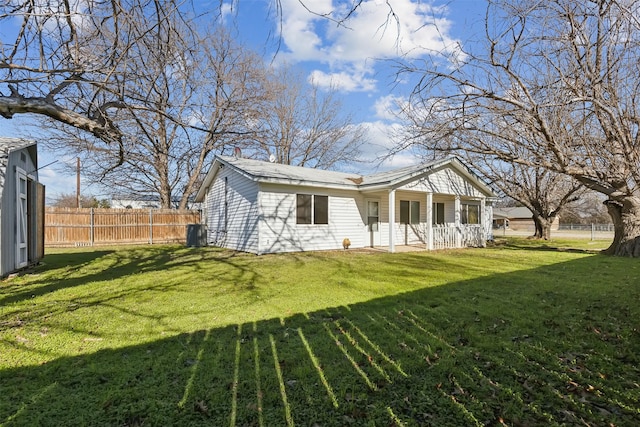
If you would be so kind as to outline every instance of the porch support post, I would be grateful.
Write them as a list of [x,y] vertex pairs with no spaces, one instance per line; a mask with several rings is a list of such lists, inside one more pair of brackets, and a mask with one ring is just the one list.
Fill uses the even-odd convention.
[[427,250],[433,250],[433,208],[432,210],[433,204],[433,193],[429,192],[428,191],[426,199],[426,228],[427,232],[426,247]]
[[389,215],[388,213],[389,221],[389,240],[388,251],[392,253],[395,252],[395,193],[396,189],[390,189],[389,192]]
[[487,232],[489,225],[487,224],[486,207],[486,200],[483,196],[480,201],[480,208],[479,219],[481,227],[481,246],[486,248],[486,242]]
[[455,212],[455,243],[457,248],[461,247],[462,238],[461,233],[462,233],[461,226],[461,205],[460,196],[455,196],[454,208]]

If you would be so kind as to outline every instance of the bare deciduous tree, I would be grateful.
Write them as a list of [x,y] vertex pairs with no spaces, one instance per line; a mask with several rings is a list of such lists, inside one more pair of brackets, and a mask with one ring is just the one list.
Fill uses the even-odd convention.
[[[17,114],[31,113],[46,116],[75,128],[87,131],[97,138],[109,143],[120,143],[124,134],[117,124],[118,111],[149,110],[154,107],[130,93],[129,81],[141,71],[130,66],[139,62],[145,51],[152,48],[155,40],[162,43],[170,39],[186,48],[194,41],[181,30],[192,28],[184,21],[187,13],[179,8],[181,3],[170,0],[160,3],[150,0],[116,0],[108,2],[43,2],[35,0],[4,2],[0,8],[0,21],[5,37],[0,47],[0,116],[10,118]],[[170,64],[174,57],[166,57]]]
[[79,201],[76,194],[61,194],[53,201],[53,206],[57,207],[74,208],[78,207],[78,203],[82,208],[111,208],[109,200],[105,199],[99,199],[95,196],[91,196],[81,195]]
[[611,219],[603,202],[605,197],[602,194],[590,191],[581,196],[579,201],[567,207],[559,221],[564,224],[609,224]]
[[421,137],[446,142],[446,149],[461,150],[535,168],[542,168],[571,177],[587,187],[603,194],[615,227],[615,238],[607,253],[640,257],[640,88],[637,83],[638,64],[640,60],[640,2],[636,0],[552,0],[543,2],[531,0],[491,0],[487,9],[485,51],[465,52],[464,63],[442,66],[433,63],[408,65],[404,70],[422,76],[414,95],[421,105],[422,117],[418,125],[422,130]]
[[485,158],[480,159],[476,158],[466,158],[493,187],[531,211],[535,227],[533,237],[548,240],[551,236],[551,227],[555,220],[560,217],[565,210],[580,199],[585,190],[583,186],[567,176],[551,172],[546,169],[526,166],[514,163],[509,164],[501,161],[489,161]]
[[353,122],[351,115],[344,114],[335,89],[331,88],[324,92],[313,82],[306,82],[302,76],[289,66],[282,66],[270,70],[265,79],[265,99],[260,109],[247,124],[252,131],[248,147],[253,157],[267,159],[272,155],[277,163],[327,169],[335,168],[341,164],[357,161],[361,146],[366,142],[364,129]]
[[[295,83],[295,88],[288,88],[289,81],[266,77],[262,60],[240,48],[223,30],[204,35],[204,20],[193,18],[186,2],[141,0],[116,0],[109,2],[53,2],[26,1],[0,5],[0,23],[4,32],[0,52],[0,115],[6,118],[29,113],[48,118],[47,129],[57,130],[56,139],[49,138],[51,146],[81,157],[86,177],[115,188],[113,192],[158,195],[162,207],[171,207],[176,196],[180,197],[179,207],[185,207],[214,151],[223,151],[228,145],[246,147],[257,155],[267,158],[276,146],[283,162],[318,167],[331,167],[345,160],[354,160],[364,132],[350,123],[350,117],[342,115],[334,93],[321,94],[317,88]],[[266,142],[268,137],[277,138],[275,143]],[[286,117],[288,106],[294,115]]]
[[409,146],[416,152],[428,156],[438,156],[453,155],[462,159],[471,166],[476,173],[500,193],[530,210],[535,226],[533,238],[549,239],[551,235],[551,226],[564,210],[579,201],[581,196],[586,193],[586,188],[574,179],[566,175],[553,172],[547,169],[513,162],[506,162],[495,156],[476,153],[470,150],[454,149],[446,137],[440,136],[433,139],[425,139],[425,121],[419,109],[405,108],[400,109],[407,125],[395,135],[399,143],[391,152],[392,156]]
[[230,34],[220,29],[211,34],[203,36],[186,55],[184,45],[171,39],[153,38],[153,45],[143,51],[139,46],[140,56],[131,61],[127,93],[150,108],[133,108],[121,111],[117,116],[119,128],[124,134],[118,147],[73,128],[52,123],[48,126],[58,128],[57,137],[46,141],[49,147],[83,157],[84,175],[94,182],[98,181],[112,188],[121,195],[158,196],[161,207],[186,209],[190,197],[198,188],[203,171],[210,162],[212,153],[223,150],[228,144],[234,144],[237,136],[246,133],[245,118],[261,99],[262,71],[262,59],[237,45]]

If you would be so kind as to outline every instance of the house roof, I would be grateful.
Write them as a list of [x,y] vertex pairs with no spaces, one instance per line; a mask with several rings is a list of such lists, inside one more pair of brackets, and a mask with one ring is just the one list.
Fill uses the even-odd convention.
[[423,175],[445,166],[451,166],[468,179],[473,182],[490,197],[496,196],[491,189],[461,162],[456,158],[450,158],[369,175],[363,175],[279,164],[249,159],[225,156],[216,156],[213,164],[206,176],[196,196],[196,202],[203,201],[207,189],[211,184],[221,167],[230,167],[253,181],[293,185],[314,186],[360,190],[366,190],[389,189],[398,187],[409,181],[416,179]]
[[473,182],[484,192],[491,197],[495,196],[493,190],[485,183],[463,163],[456,156],[430,162],[415,165],[375,174],[364,177],[362,184],[360,186],[361,189],[368,189],[372,187],[397,187],[415,179],[421,176],[442,168],[446,166],[453,168],[467,179]]
[[222,164],[231,166],[240,171],[253,180],[264,182],[279,182],[296,185],[297,184],[306,185],[317,184],[325,186],[328,185],[357,188],[356,182],[361,178],[358,174],[340,172],[280,164],[261,161],[250,159],[225,156],[219,156],[215,159]]
[[7,162],[9,153],[20,149],[35,145],[35,141],[18,138],[0,137],[0,167],[6,167]]
[[0,151],[12,151],[30,146],[36,143],[32,140],[25,139],[21,138],[5,137],[0,136]]

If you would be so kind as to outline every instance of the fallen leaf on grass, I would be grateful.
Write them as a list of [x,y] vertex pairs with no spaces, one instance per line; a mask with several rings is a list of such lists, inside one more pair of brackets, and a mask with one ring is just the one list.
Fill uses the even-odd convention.
[[201,400],[199,400],[194,403],[194,410],[196,410],[198,412],[208,415],[209,413],[208,407],[207,406],[205,402]]

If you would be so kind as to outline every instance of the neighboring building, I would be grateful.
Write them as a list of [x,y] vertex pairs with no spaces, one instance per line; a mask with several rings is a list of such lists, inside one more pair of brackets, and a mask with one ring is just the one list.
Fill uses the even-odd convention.
[[38,262],[44,255],[44,211],[45,191],[44,186],[38,182],[38,170],[37,147],[35,142],[22,139],[0,137],[0,278],[13,272]]
[[[493,222],[494,228],[505,228],[512,230],[522,230],[535,231],[535,225],[532,212],[527,207],[513,207],[501,208],[493,207]],[[559,229],[559,216],[556,217],[551,227],[552,232]]]
[[[158,197],[148,196],[137,196],[113,195],[111,199],[110,206],[111,208],[120,209],[160,209],[160,202]],[[187,209],[194,210],[200,209],[200,204],[189,201],[187,205]],[[172,201],[172,208],[177,209],[180,202],[180,198],[174,198]]]
[[208,229],[208,242],[213,245],[258,254],[316,250],[342,249],[344,240],[349,239],[351,248],[386,247],[392,253],[397,245],[420,245],[427,249],[450,247],[483,246],[492,236],[492,212],[490,200],[496,197],[492,190],[458,160],[454,158],[367,176],[284,165],[241,158],[215,157],[213,164],[196,196],[196,202],[203,202],[203,217]]
[[111,208],[120,209],[147,209],[152,208],[156,209],[160,207],[160,203],[158,197],[146,196],[123,196],[113,195],[110,204]]

